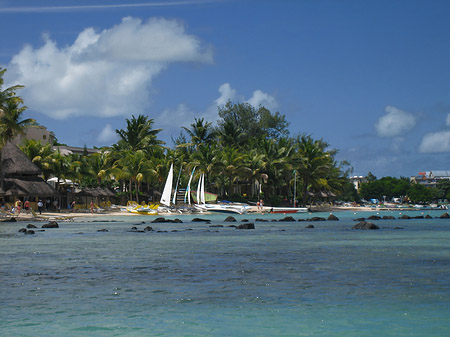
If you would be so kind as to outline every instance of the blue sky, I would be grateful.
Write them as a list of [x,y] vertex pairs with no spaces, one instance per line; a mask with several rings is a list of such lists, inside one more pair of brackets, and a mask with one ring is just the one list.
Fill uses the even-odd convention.
[[164,128],[160,138],[172,145],[171,138],[179,135],[182,126],[188,126],[197,118],[203,117],[212,122],[217,119],[217,107],[229,100],[264,106],[285,115],[290,124],[290,134],[307,133],[316,138],[322,138],[339,151],[338,159],[351,161],[355,175],[365,175],[370,171],[377,176],[411,176],[421,171],[450,169],[450,1],[321,0],[277,1],[254,0],[190,1],[93,0],[89,1],[0,1],[0,29],[1,33],[0,65],[8,70],[6,77],[7,85],[19,83],[26,86],[20,93],[29,109],[26,114],[55,133],[59,141],[74,146],[100,146],[115,143],[114,129],[125,127],[125,118],[139,114],[146,114],[155,120],[154,128]]

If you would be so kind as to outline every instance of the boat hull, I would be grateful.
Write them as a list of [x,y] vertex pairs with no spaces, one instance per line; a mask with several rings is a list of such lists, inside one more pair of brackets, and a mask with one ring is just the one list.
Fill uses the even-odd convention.
[[306,208],[293,208],[285,207],[287,208],[279,207],[273,207],[270,209],[270,213],[279,213],[283,214],[290,213],[304,213],[308,211],[308,209]]

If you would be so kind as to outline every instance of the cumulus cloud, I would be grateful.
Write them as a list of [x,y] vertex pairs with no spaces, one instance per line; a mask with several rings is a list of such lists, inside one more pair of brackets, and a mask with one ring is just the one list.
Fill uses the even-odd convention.
[[230,83],[225,83],[220,86],[218,90],[221,96],[214,101],[216,106],[220,106],[225,105],[229,100],[233,101],[236,97],[236,92],[233,88],[232,90]]
[[109,144],[115,142],[117,139],[117,135],[115,131],[111,126],[110,124],[106,124],[105,126],[99,134],[97,138],[97,141],[103,144]]
[[258,108],[259,106],[263,106],[272,111],[272,110],[276,110],[278,108],[278,104],[273,96],[270,95],[258,89],[253,92],[253,95],[247,102],[253,106],[253,107]]
[[401,135],[410,130],[415,126],[416,122],[416,118],[411,114],[407,112],[401,110],[393,106],[387,106],[385,109],[386,114],[379,119],[375,126],[378,136],[383,137],[396,137]]
[[47,36],[44,36],[44,45],[34,50],[31,46],[26,46],[13,58],[8,66],[9,82],[24,84],[25,88],[21,93],[30,109],[36,110],[56,119],[64,119],[70,116],[94,115],[100,117],[108,117],[140,113],[145,110],[150,101],[149,92],[153,79],[173,62],[194,62],[207,63],[212,62],[212,51],[208,48],[203,46],[196,36],[186,34],[184,27],[178,21],[152,18],[146,22],[127,16],[120,24],[98,33],[92,28],[85,29],[70,46],[60,47]]
[[450,152],[450,131],[439,131],[441,132],[430,133],[426,134],[423,138],[421,143],[419,147],[419,151],[423,153],[431,153]]

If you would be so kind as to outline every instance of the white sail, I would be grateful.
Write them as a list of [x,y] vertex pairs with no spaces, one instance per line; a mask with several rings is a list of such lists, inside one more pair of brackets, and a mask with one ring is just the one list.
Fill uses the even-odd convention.
[[201,187],[202,179],[203,175],[200,175],[200,176],[197,188],[197,195],[196,193],[197,204],[200,204],[200,199]]
[[176,184],[175,189],[173,196],[172,204],[176,204],[177,199],[176,201],[177,196],[178,186],[181,174],[182,166],[180,166],[180,168]]
[[205,177],[203,172],[202,177],[201,183],[200,196],[200,200],[202,204],[205,204]]
[[171,197],[173,178],[173,164],[171,164],[171,165],[167,179],[165,185],[161,198],[160,202],[165,205],[168,206],[170,206]]
[[196,167],[193,168],[193,169],[186,189],[184,201],[186,204],[186,196],[188,200],[188,204],[191,205],[190,193],[191,189],[191,183],[195,170]]

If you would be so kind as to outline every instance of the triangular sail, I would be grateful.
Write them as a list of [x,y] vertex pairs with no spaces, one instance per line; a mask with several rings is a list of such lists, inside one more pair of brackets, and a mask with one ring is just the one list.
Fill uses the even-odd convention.
[[200,204],[200,200],[201,186],[203,174],[202,176],[201,174],[198,182],[197,191],[196,197],[197,201],[197,204]]
[[190,205],[191,205],[190,193],[191,189],[191,183],[195,170],[196,167],[194,167],[191,174],[186,190],[184,199],[184,203],[186,203],[186,197],[188,201],[189,206]]
[[178,187],[179,182],[182,168],[182,166],[180,166],[179,174],[177,180],[174,193],[172,201],[172,204],[176,204],[176,200]]
[[202,204],[205,204],[205,177],[203,172],[202,176],[201,185],[200,196],[200,200]]
[[161,204],[163,204],[167,206],[170,206],[171,194],[172,190],[173,178],[173,165],[172,163],[169,172],[161,198]]

